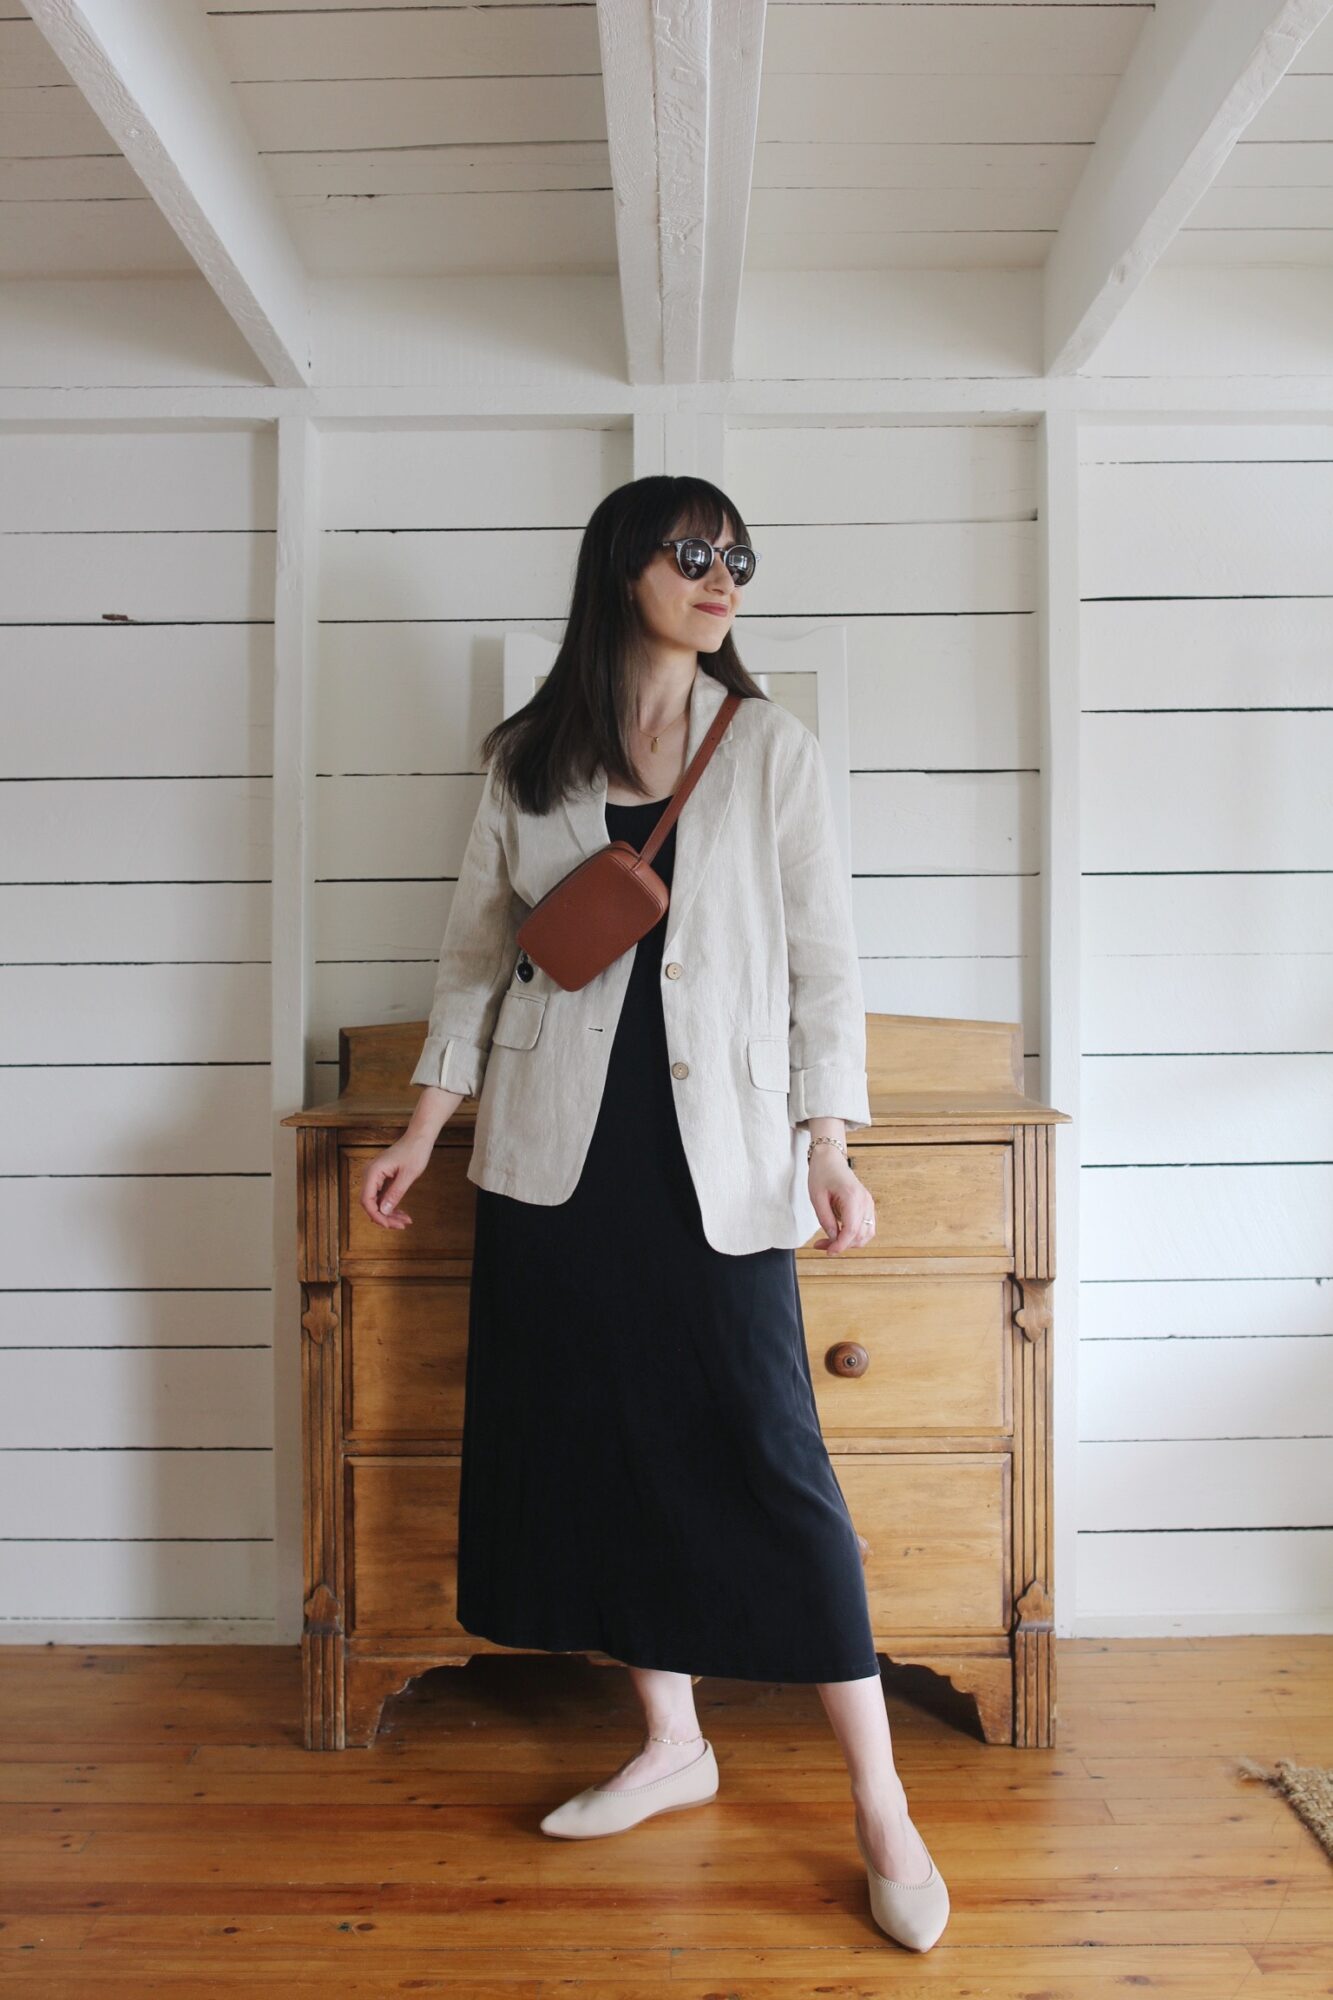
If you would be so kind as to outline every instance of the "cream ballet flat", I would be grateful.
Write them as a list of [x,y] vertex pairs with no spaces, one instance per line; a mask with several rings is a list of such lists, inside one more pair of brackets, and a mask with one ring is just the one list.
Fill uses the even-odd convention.
[[945,1929],[950,1911],[948,1889],[930,1856],[931,1872],[922,1884],[907,1885],[894,1882],[877,1871],[868,1857],[858,1826],[856,1830],[856,1840],[867,1870],[871,1909],[875,1922],[895,1942],[909,1949],[924,1952],[935,1944]]
[[562,1838],[584,1838],[619,1833],[654,1815],[707,1802],[719,1791],[719,1773],[711,1743],[704,1737],[702,1753],[680,1770],[644,1786],[607,1790],[594,1784],[553,1809],[540,1822],[541,1831]]

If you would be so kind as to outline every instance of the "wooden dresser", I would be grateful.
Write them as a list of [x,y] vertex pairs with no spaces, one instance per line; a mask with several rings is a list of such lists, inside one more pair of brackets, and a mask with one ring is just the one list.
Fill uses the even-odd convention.
[[[800,1291],[821,1426],[860,1538],[877,1647],[888,1661],[924,1665],[974,1697],[987,1740],[1043,1747],[1053,1741],[1050,1286],[1054,1273],[1053,1126],[1067,1116],[1022,1095],[1020,1029],[1014,1023],[867,1015],[871,1127],[848,1135],[855,1171],[876,1197],[877,1234],[869,1247],[837,1256],[797,1251]],[[476,1104],[468,1099],[441,1133],[431,1167],[410,1193],[411,1230],[384,1232],[364,1215],[357,1200],[364,1165],[402,1132],[416,1094],[407,1079],[425,1035],[425,1021],[341,1031],[339,1098],[282,1121],[298,1128],[305,1492],[304,1688],[306,1746],[323,1750],[372,1741],[386,1697],[428,1668],[505,1650],[458,1627],[454,1613],[456,1527],[475,1188],[466,1176]]]

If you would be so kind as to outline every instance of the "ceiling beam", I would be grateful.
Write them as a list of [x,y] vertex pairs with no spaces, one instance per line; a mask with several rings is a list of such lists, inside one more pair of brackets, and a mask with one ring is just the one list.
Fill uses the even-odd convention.
[[74,83],[120,149],[277,387],[295,387],[310,381],[309,309],[304,271],[209,34],[204,8],[194,0],[26,0],[29,12]]
[[765,0],[643,0],[629,8],[620,0],[597,1],[629,382],[637,384],[732,380],[735,341],[758,116]]
[[1044,276],[1044,347],[1047,374],[1068,374],[1084,366],[1215,177],[1236,143],[1333,4],[1333,0],[1173,0],[1156,8],[1140,35],[1048,258]]

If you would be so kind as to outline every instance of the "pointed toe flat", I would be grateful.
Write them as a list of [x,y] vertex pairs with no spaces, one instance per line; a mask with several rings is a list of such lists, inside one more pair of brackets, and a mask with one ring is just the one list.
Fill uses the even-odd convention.
[[608,1790],[595,1785],[588,1787],[552,1810],[540,1822],[540,1829],[551,1836],[566,1838],[587,1838],[622,1832],[656,1814],[705,1803],[715,1796],[719,1787],[719,1773],[711,1743],[705,1738],[703,1751],[684,1768],[643,1786]]
[[856,1831],[857,1844],[866,1866],[872,1915],[878,1926],[895,1942],[910,1950],[925,1952],[936,1943],[946,1927],[951,1912],[947,1886],[930,1856],[930,1873],[924,1882],[915,1885],[897,1883],[879,1874],[869,1859],[858,1827]]

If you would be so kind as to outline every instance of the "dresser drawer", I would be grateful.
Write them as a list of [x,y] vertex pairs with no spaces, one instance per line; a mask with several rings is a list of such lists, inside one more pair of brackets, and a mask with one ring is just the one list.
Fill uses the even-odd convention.
[[343,1183],[340,1206],[343,1223],[342,1253],[347,1257],[377,1260],[424,1258],[472,1258],[476,1187],[466,1174],[471,1150],[464,1146],[436,1146],[430,1165],[406,1195],[404,1204],[413,1219],[411,1227],[400,1230],[382,1228],[370,1220],[360,1205],[360,1190],[365,1168],[384,1148],[351,1146],[342,1149],[339,1162]]
[[1002,1275],[898,1277],[863,1270],[808,1277],[799,1293],[819,1417],[826,1436],[1006,1435],[1012,1432],[1008,1282]]
[[1006,1453],[948,1454],[829,1454],[857,1531],[866,1540],[865,1577],[875,1635],[997,1635],[1009,1632],[1012,1610],[1009,1574],[1011,1457]]
[[[875,1199],[876,1233],[868,1244],[840,1253],[849,1260],[877,1256],[985,1255],[1010,1257],[1013,1246],[1012,1158],[1008,1144],[973,1143],[942,1145],[858,1144],[854,1133],[847,1138],[857,1175]],[[804,1250],[798,1255],[827,1259],[824,1251]]]
[[466,1278],[430,1279],[396,1275],[390,1278],[363,1277],[343,1282],[344,1434],[355,1442],[404,1439],[461,1438],[468,1339],[469,1282]]
[[347,1468],[346,1511],[349,1636],[357,1637],[457,1634],[456,1597],[457,1515],[460,1461],[456,1455],[428,1459],[394,1458],[351,1460]]

